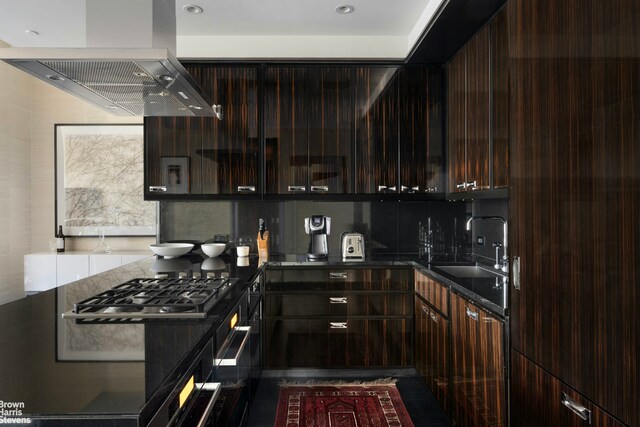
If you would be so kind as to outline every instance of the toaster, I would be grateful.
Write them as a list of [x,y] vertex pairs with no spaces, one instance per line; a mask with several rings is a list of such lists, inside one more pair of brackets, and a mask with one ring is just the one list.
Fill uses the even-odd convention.
[[353,232],[346,232],[341,234],[341,241],[342,255],[343,259],[364,259],[365,250],[364,247],[364,238],[362,234]]

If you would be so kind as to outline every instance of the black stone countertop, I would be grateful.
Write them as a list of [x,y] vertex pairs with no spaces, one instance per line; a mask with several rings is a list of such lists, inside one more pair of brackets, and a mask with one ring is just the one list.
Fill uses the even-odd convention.
[[[173,377],[180,373],[197,350],[213,333],[224,315],[237,303],[249,283],[261,269],[257,257],[249,257],[244,267],[238,258],[206,258],[194,257],[169,260],[152,257],[51,290],[0,306],[0,323],[3,327],[0,336],[0,401],[23,403],[22,416],[37,418],[100,416],[105,419],[117,417],[122,425],[146,417],[162,398]],[[136,277],[152,277],[157,273],[168,272],[177,276],[180,271],[198,271],[202,273],[228,271],[231,277],[239,277],[239,284],[213,310],[212,315],[205,320],[123,325],[77,325],[71,320],[62,319],[60,314],[71,309],[73,303]],[[494,279],[459,279],[435,272],[431,268],[434,264],[467,263],[475,260],[466,256],[437,255],[430,260],[411,255],[388,255],[368,256],[365,261],[346,262],[333,257],[323,262],[308,262],[305,255],[275,255],[270,258],[266,268],[343,267],[377,267],[384,266],[413,267],[434,278],[483,308],[503,318],[507,312],[505,308],[505,289],[496,289]]]
[[291,255],[278,255],[270,257],[268,267],[302,268],[343,267],[378,267],[382,266],[413,267],[450,288],[454,292],[503,319],[507,316],[508,284],[494,278],[461,278],[433,269],[439,265],[455,265],[484,264],[490,270],[494,268],[488,264],[488,260],[467,254],[436,254],[429,257],[419,257],[415,254],[401,255],[368,255],[364,261],[345,261],[338,257],[330,257],[325,261],[310,261],[303,255],[289,254]]

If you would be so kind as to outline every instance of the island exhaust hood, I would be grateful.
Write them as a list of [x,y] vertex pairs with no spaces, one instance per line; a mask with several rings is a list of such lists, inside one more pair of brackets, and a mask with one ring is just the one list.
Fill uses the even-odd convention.
[[215,116],[222,120],[222,107],[211,103],[198,84],[174,56],[176,36],[175,0],[145,0],[133,2],[129,0],[86,0],[86,34],[85,47],[72,47],[0,48],[0,59],[84,100],[114,115],[127,116]]

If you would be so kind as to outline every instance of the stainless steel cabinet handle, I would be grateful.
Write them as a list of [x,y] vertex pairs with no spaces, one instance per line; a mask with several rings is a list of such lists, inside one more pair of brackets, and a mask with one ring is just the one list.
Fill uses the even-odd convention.
[[291,192],[302,192],[306,191],[306,186],[288,186],[288,191]]
[[418,192],[420,188],[419,186],[415,186],[409,187],[402,185],[401,188],[401,192],[409,192],[411,193]]
[[196,387],[202,390],[213,391],[212,395],[197,423],[197,427],[204,427],[207,423],[210,415],[219,397],[222,387],[222,383],[196,383]]
[[424,191],[429,193],[432,192],[437,192],[438,190],[437,186],[433,187],[429,187]]
[[347,304],[347,297],[330,297],[329,299],[330,304]]
[[378,188],[378,192],[382,192],[388,189],[389,188],[385,185],[379,185]]
[[[238,347],[236,353],[233,357],[223,358],[214,358],[214,366],[237,366],[240,358],[245,348],[251,334],[251,326],[238,326],[234,327],[235,331],[243,334],[242,342]],[[224,345],[223,346],[224,349],[228,348],[228,346]],[[227,354],[222,354],[225,356]]]
[[423,305],[421,307],[423,312],[426,314],[429,314],[429,310],[428,310],[427,306]]
[[591,425],[591,411],[568,396],[566,393],[562,392],[562,396],[561,400],[563,405],[580,417],[581,419],[586,421]]
[[467,316],[468,316],[474,320],[477,321],[479,320],[479,313],[471,310],[469,307],[466,307],[466,312]]
[[149,191],[152,192],[165,192],[167,191],[167,187],[165,186],[149,186]]
[[347,273],[345,272],[329,272],[329,278],[332,279],[347,279]]
[[476,189],[477,187],[477,181],[475,180],[471,182],[465,182],[466,186],[465,188],[469,187],[473,189]]
[[521,286],[521,281],[520,272],[521,274],[520,258],[519,256],[515,256],[514,258],[513,256],[512,267],[512,277],[513,285],[515,289],[520,290]]
[[330,322],[330,329],[347,329],[347,322]]
[[310,189],[313,192],[328,192],[329,190],[328,186],[311,186]]
[[238,192],[248,192],[255,193],[256,189],[256,187],[254,186],[238,186],[237,189]]
[[395,192],[397,190],[397,186],[391,186],[393,187],[388,187],[388,190],[392,192]]
[[431,319],[434,323],[438,323],[438,317],[435,313],[431,312],[429,315]]
[[458,184],[456,186],[457,189],[466,189],[467,187],[467,183],[465,182]]

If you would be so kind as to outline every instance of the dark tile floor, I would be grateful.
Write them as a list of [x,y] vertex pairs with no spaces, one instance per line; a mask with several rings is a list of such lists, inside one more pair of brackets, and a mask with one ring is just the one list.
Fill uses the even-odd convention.
[[323,370],[321,371],[265,371],[259,385],[255,399],[250,409],[248,427],[274,427],[274,423],[279,395],[279,389],[278,382],[285,377],[289,380],[304,381],[312,379],[319,379],[362,380],[391,377],[398,379],[397,386],[405,406],[413,422],[416,427],[451,427],[451,422],[415,370],[388,371],[384,370],[364,371],[337,371]]

